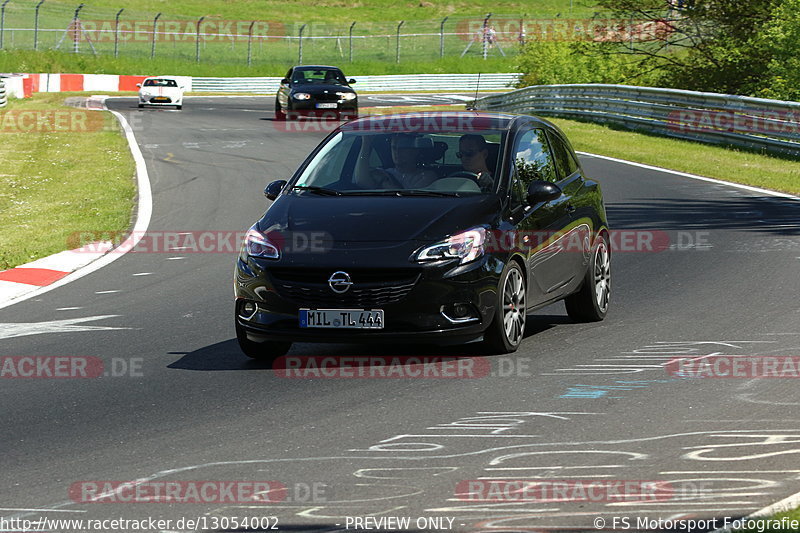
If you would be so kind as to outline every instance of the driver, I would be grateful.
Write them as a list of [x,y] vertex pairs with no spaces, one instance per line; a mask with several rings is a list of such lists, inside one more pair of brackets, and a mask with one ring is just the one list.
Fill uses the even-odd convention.
[[465,134],[459,138],[459,151],[456,155],[461,159],[462,166],[465,171],[476,175],[477,182],[483,191],[490,191],[495,181],[487,164],[487,159],[489,155],[489,150],[485,139],[482,135],[474,134]]
[[[429,140],[413,134],[400,133],[392,136],[390,143],[393,167],[384,169],[374,169],[369,174],[369,180],[373,187],[391,189],[397,188],[408,189],[414,189],[425,188],[439,177],[433,172],[418,166],[421,150]],[[364,153],[369,153],[369,146],[373,140],[367,135],[364,140],[366,149]]]

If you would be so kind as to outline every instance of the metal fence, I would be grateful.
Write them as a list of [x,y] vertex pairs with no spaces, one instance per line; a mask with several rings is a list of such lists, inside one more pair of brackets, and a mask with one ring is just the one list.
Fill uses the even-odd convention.
[[[358,92],[388,91],[397,92],[422,91],[456,91],[461,92],[470,91],[507,90],[516,84],[520,75],[515,73],[487,74],[451,74],[380,75],[357,77],[355,87]],[[273,94],[277,92],[281,78],[277,77],[217,78],[208,77],[192,77],[190,89],[194,92],[239,92]]]
[[574,84],[568,85],[532,86],[503,94],[479,98],[476,103],[478,109],[557,116],[620,124],[633,129],[644,130],[660,134],[711,143],[724,144],[800,155],[800,103],[684,90],[601,84]]
[[[497,58],[517,53],[526,39],[572,39],[606,34],[628,24],[627,19],[615,20],[607,13],[594,12],[587,8],[573,14],[572,9],[563,13],[531,13],[527,15],[491,14],[471,17],[454,15],[435,20],[384,21],[362,20],[340,23],[249,20],[223,20],[218,15],[194,18],[163,13],[145,12],[127,8],[117,9],[39,1],[0,0],[0,49],[49,50],[86,54],[102,54],[150,59],[159,58],[209,63],[222,63],[254,66],[278,63],[341,63],[363,60],[388,62],[427,61],[448,57],[470,57]],[[630,32],[641,32],[640,23]]]

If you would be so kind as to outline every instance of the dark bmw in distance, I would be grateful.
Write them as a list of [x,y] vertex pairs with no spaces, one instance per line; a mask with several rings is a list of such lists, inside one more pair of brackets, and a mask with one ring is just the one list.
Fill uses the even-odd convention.
[[331,66],[313,66],[306,65],[292,67],[281,82],[275,101],[275,116],[276,120],[294,119],[301,115],[324,117],[346,118],[350,119],[358,117],[358,104],[357,95],[350,85],[355,83],[354,79],[347,80],[339,68]]
[[565,135],[550,122],[530,116],[465,112],[371,116],[342,124],[317,146],[289,180],[273,181],[264,192],[273,203],[247,233],[235,269],[235,324],[238,341],[246,356],[269,359],[285,354],[293,342],[425,342],[449,344],[480,340],[489,353],[513,353],[522,341],[528,312],[563,299],[569,316],[578,321],[600,321],[607,313],[611,288],[610,238],[600,186],[585,174]]

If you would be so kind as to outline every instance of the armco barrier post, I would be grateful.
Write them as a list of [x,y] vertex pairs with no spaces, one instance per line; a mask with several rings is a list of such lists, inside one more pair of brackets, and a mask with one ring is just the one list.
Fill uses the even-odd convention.
[[7,102],[7,97],[4,83],[1,77],[0,79],[0,108],[5,107]]

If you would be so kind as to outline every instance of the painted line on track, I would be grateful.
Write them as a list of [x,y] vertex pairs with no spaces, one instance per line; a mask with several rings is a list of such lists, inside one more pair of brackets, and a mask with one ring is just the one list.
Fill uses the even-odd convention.
[[776,197],[794,200],[800,200],[800,197],[781,192],[717,179],[665,168],[626,160],[587,152],[576,151],[577,154],[588,156],[656,171],[693,179],[731,187]]

